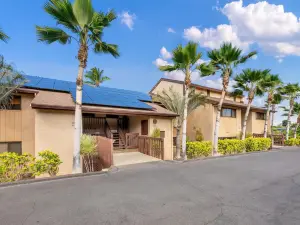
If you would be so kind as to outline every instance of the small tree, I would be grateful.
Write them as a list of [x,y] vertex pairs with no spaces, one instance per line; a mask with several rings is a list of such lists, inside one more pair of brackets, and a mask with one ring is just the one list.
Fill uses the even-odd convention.
[[[297,136],[297,131],[299,127],[300,119],[300,103],[295,102],[293,107],[293,111],[292,112],[291,117],[293,116],[297,116],[297,120],[296,123],[291,125],[294,129],[294,138],[298,137]],[[280,107],[283,109],[284,113],[284,114],[281,115],[284,116],[288,116],[289,114],[289,108],[282,106],[284,107]],[[286,122],[286,126],[287,124],[289,122]]]
[[243,95],[244,92],[248,92],[248,101],[247,108],[244,119],[243,123],[242,132],[242,140],[245,140],[247,122],[249,113],[250,111],[251,105],[255,96],[262,96],[264,93],[264,83],[267,75],[269,74],[270,70],[258,70],[246,69],[234,79],[236,82],[235,86],[234,84],[235,91],[234,89],[233,95],[239,95],[237,96]]
[[40,158],[38,161],[37,159],[35,164],[36,170],[36,175],[41,175],[39,174],[47,173],[52,177],[56,176],[58,174],[59,170],[59,165],[63,163],[62,162],[60,159],[59,155],[49,150],[45,150],[38,153],[38,154]]
[[96,150],[97,146],[97,142],[95,138],[95,137],[88,135],[83,134],[81,138],[80,153],[83,159],[83,161],[85,168],[87,172],[94,172],[94,157],[98,155],[98,153]]
[[[184,102],[185,102],[184,98],[180,93],[173,90],[173,87],[169,87],[169,91],[163,90],[162,93],[157,93],[157,94],[153,96],[153,101],[160,102],[164,107],[173,112],[179,115],[176,119],[174,126],[176,129],[176,158],[179,159],[181,151],[180,150],[180,130],[181,130],[184,119],[184,110],[185,106]],[[197,108],[202,105],[205,105],[206,100],[206,96],[205,96],[201,93],[196,93],[194,89],[190,89],[188,97],[187,112],[187,116],[193,111]]]
[[83,82],[85,83],[92,86],[98,87],[104,82],[110,80],[110,78],[106,76],[103,76],[104,70],[99,70],[101,69],[95,67],[93,68],[85,74],[85,79],[87,79]]

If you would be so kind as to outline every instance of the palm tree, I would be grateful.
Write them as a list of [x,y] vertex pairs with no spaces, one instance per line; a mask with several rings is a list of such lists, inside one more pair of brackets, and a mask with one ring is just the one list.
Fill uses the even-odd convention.
[[[184,97],[178,92],[174,91],[172,85],[167,93],[166,89],[161,92],[163,93],[157,93],[157,94],[153,96],[153,101],[161,103],[165,108],[179,115],[176,119],[174,126],[176,129],[176,158],[179,159],[181,151],[180,150],[180,131],[183,123],[184,117],[184,106],[185,106],[184,102]],[[188,100],[188,104],[187,115],[188,115],[197,108],[202,105],[205,105],[206,100],[206,96],[201,93],[195,93],[195,92],[194,88],[189,91]]]
[[7,42],[9,40],[9,36],[7,35],[0,29],[0,40],[4,42]]
[[12,99],[13,93],[15,93],[19,87],[20,87],[24,84],[25,80],[21,73],[16,70],[13,66],[5,62],[4,57],[0,55],[0,109],[9,107]]
[[289,134],[291,119],[292,114],[294,107],[295,101],[299,96],[300,98],[300,87],[298,83],[292,84],[290,83],[283,87],[282,93],[284,98],[288,100],[289,100],[289,106],[287,122],[286,131],[286,140],[290,139],[289,138]]
[[104,70],[100,70],[99,68],[93,67],[92,69],[85,74],[86,81],[83,82],[85,83],[92,86],[98,87],[104,82],[108,80],[110,80],[110,78],[106,76],[103,76],[103,74]]
[[[186,152],[186,136],[187,124],[188,104],[188,100],[189,90],[191,83],[191,78],[192,72],[202,70],[202,63],[200,66],[198,63],[202,56],[203,53],[197,52],[197,44],[190,42],[185,46],[180,45],[175,49],[173,51],[173,56],[172,58],[173,64],[158,67],[160,70],[170,72],[175,71],[179,71],[183,72],[185,76],[184,81],[183,95],[184,97],[184,107],[182,127],[182,147],[183,157],[185,161],[187,159]],[[203,73],[208,73],[211,68],[208,66],[205,68],[203,68]]]
[[294,103],[293,114],[297,116],[297,120],[295,124],[294,137],[295,138],[297,138],[297,131],[299,127],[300,119],[300,104],[296,102]]
[[115,13],[112,11],[106,12],[108,13],[97,12],[92,8],[91,0],[75,0],[73,4],[68,0],[50,0],[44,5],[44,10],[55,20],[58,27],[36,26],[38,40],[46,43],[47,44],[51,44],[55,42],[62,44],[69,44],[73,40],[77,43],[79,48],[78,51],[77,58],[79,62],[79,67],[76,82],[76,98],[74,134],[73,173],[77,173],[81,172],[80,159],[80,147],[81,127],[82,105],[82,97],[83,75],[85,69],[87,65],[88,53],[91,47],[95,53],[109,53],[115,57],[119,56],[117,45],[112,44],[108,44],[102,40],[103,32],[104,28],[108,27],[116,17]]
[[[202,70],[206,68],[208,72],[203,73],[202,76],[214,75],[218,70],[221,74],[222,80],[222,93],[217,109],[215,128],[214,131],[213,150],[212,154],[217,156],[218,152],[218,137],[220,122],[221,111],[224,99],[228,89],[230,78],[232,76],[234,68],[241,64],[243,64],[250,58],[258,53],[254,51],[249,53],[245,55],[242,55],[242,50],[234,46],[230,43],[225,43],[221,45],[220,49],[216,49],[208,52],[208,56],[211,60],[209,64],[205,65],[202,64]],[[210,74],[210,67],[214,68]]]
[[278,105],[282,102],[283,99],[281,93],[281,87],[279,88],[274,92],[273,99],[271,103],[271,108],[272,108],[270,116],[271,116],[271,144],[271,148],[273,147],[274,141],[274,121],[275,117],[276,107]]
[[[267,113],[265,118],[264,131],[264,135],[265,139],[267,137],[268,129],[268,123],[270,115],[271,107],[272,103],[276,97],[276,90],[280,89],[281,85],[282,87],[282,82],[278,75],[275,75],[269,74],[266,78],[265,80],[264,87],[263,87],[266,93],[268,93],[267,101]],[[275,112],[275,109],[274,110]],[[273,120],[273,117],[272,118]]]
[[235,79],[234,79],[236,83],[233,87],[235,88],[233,93],[232,94],[236,96],[242,96],[244,92],[248,92],[248,102],[242,128],[242,140],[246,139],[245,138],[247,122],[252,102],[256,95],[257,96],[263,96],[264,92],[264,83],[268,74],[269,74],[270,70],[260,70],[244,69],[242,73],[235,77]]

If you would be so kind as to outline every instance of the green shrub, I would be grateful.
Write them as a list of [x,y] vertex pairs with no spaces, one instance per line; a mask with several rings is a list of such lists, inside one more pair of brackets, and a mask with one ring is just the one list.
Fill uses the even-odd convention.
[[195,140],[198,142],[200,142],[204,140],[203,134],[201,128],[197,128],[195,127],[193,128],[195,132]]
[[81,136],[80,152],[80,156],[81,154],[83,160],[83,164],[86,170],[86,172],[94,172],[94,156],[98,155],[98,153],[96,150],[97,146],[97,142],[94,136],[86,135],[85,134]]
[[204,156],[206,157],[210,155],[212,150],[212,143],[209,141],[204,141],[200,142],[187,142],[187,154],[188,158],[195,158],[199,157]]
[[160,138],[160,130],[161,129],[155,128],[152,133],[151,137],[156,138]]
[[60,159],[59,155],[49,150],[45,150],[38,153],[38,154],[41,159],[37,160],[36,159],[35,167],[35,171],[36,175],[41,175],[39,174],[47,173],[51,176],[56,176],[59,171],[59,165],[63,163],[62,162]]
[[285,141],[285,145],[288,146],[299,146],[300,144],[300,139],[298,138],[294,139],[296,138],[290,138],[290,139]]
[[223,155],[227,155],[234,154],[242,153],[245,149],[245,141],[234,139],[226,139],[224,140],[219,140],[218,143],[218,152]]
[[248,138],[245,140],[246,152],[262,151],[267,150],[270,148],[271,144],[271,139],[269,138]]
[[14,153],[10,152],[0,153],[0,182],[11,182],[21,180],[26,178],[30,178],[34,176],[34,158],[33,156],[29,154],[25,154],[21,155]]

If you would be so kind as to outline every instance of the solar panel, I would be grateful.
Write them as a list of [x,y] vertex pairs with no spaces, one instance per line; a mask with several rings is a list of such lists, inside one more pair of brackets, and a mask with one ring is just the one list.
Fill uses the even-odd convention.
[[[83,104],[87,104],[109,106],[116,106],[128,108],[153,109],[147,104],[140,101],[151,101],[151,97],[144,93],[133,91],[126,90],[122,89],[111,88],[100,86],[102,87],[94,87],[87,85],[83,85],[83,91],[82,100]],[[49,90],[70,92],[74,101],[76,97],[76,86],[75,82],[72,82],[40,77],[26,75],[25,76],[28,81],[24,86],[26,87]]]

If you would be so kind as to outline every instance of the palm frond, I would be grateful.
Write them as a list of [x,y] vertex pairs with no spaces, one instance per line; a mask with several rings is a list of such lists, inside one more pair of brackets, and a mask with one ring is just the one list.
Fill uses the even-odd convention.
[[10,39],[8,35],[6,35],[0,28],[0,40],[6,43],[8,43],[6,42]]
[[91,23],[93,18],[94,12],[94,10],[92,6],[91,0],[75,0],[73,4],[73,12],[77,21],[81,28],[82,29],[84,29],[87,25]]
[[116,58],[120,56],[119,49],[118,51],[118,46],[113,44],[108,44],[105,42],[100,41],[102,42],[98,42],[95,44],[94,51],[96,53],[108,53],[112,55],[112,56]]
[[65,32],[61,29],[57,28],[45,27],[36,26],[38,41],[44,42],[48,44],[52,44],[54,42],[58,42],[62,44],[72,43],[71,42],[71,36],[70,36]]

